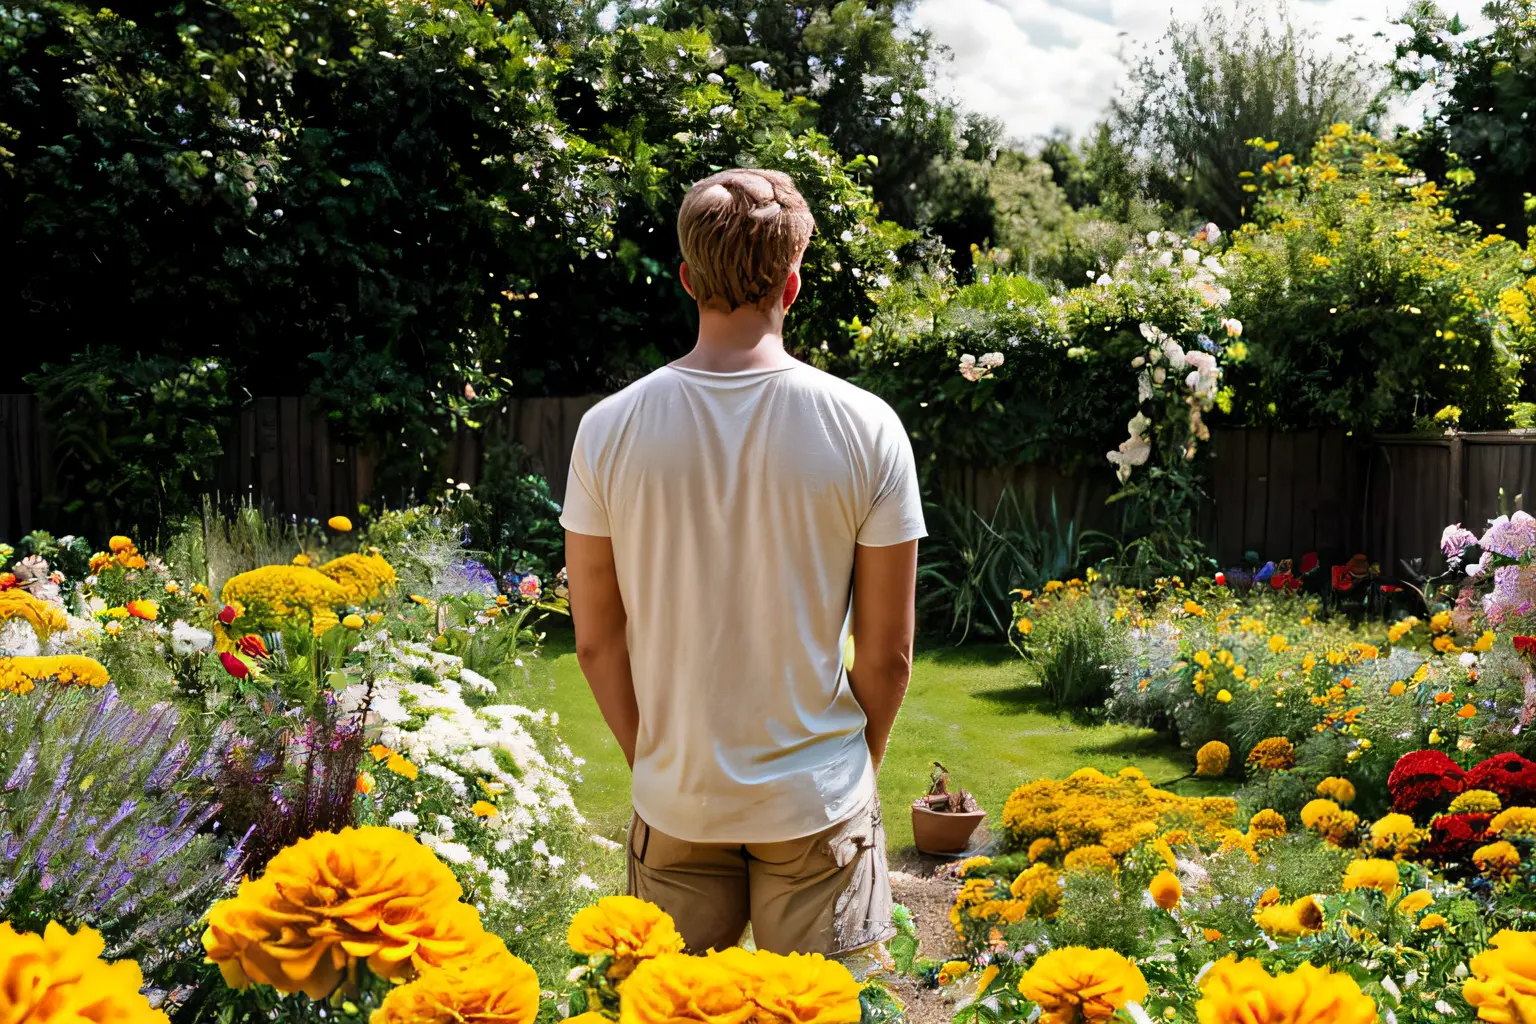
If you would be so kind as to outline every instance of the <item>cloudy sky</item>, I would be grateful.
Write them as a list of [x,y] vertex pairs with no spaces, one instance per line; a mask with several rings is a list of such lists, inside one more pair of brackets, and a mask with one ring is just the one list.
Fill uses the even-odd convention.
[[[1027,142],[1061,127],[1077,136],[1098,120],[1120,83],[1122,50],[1133,53],[1162,35],[1171,13],[1185,19],[1199,16],[1204,0],[918,0],[913,19],[953,52],[947,86],[968,107],[1003,119],[1011,135]],[[1391,40],[1403,32],[1389,23],[1392,16],[1407,5],[1405,0],[1297,0],[1290,5],[1294,23],[1316,31],[1318,45],[1339,46],[1338,38],[1350,35],[1377,57],[1391,56]],[[1443,0],[1441,5],[1479,26],[1481,0]]]

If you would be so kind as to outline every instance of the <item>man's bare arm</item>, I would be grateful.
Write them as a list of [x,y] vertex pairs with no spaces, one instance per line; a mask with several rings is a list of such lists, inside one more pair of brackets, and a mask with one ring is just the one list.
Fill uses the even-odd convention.
[[566,561],[570,606],[575,631],[577,660],[590,686],[603,717],[618,742],[629,765],[633,768],[638,728],[638,712],[626,639],[627,618],[618,584],[611,539],[566,532]]
[[883,761],[889,736],[910,680],[915,622],[915,585],[917,566],[917,541],[882,547],[856,547],[853,586],[853,635],[855,639],[854,667],[850,675],[852,691],[867,716],[866,739],[877,771]]

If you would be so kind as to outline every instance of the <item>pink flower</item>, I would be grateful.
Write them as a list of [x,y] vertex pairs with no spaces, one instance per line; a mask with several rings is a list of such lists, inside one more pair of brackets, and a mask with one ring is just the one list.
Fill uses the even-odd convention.
[[518,584],[518,591],[521,596],[528,599],[535,599],[541,594],[542,586],[540,579],[536,575],[530,574],[523,577]]
[[1459,523],[1445,527],[1440,543],[1440,548],[1447,559],[1458,560],[1466,548],[1478,542],[1476,536]]

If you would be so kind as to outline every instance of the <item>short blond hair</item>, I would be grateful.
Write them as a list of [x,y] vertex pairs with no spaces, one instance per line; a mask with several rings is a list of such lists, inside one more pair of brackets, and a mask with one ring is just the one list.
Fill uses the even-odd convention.
[[788,174],[778,171],[740,168],[720,172],[694,184],[682,202],[678,218],[678,238],[696,300],[705,305],[724,305],[730,310],[776,298],[805,249],[816,225],[807,203]]

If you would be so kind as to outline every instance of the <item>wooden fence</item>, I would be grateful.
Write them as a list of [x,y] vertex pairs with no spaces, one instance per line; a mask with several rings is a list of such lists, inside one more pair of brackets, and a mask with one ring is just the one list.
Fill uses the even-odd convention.
[[[1279,432],[1261,429],[1215,430],[1210,506],[1202,517],[1206,539],[1223,564],[1236,564],[1250,551],[1267,558],[1297,557],[1312,550],[1331,565],[1363,551],[1389,572],[1399,572],[1401,559],[1421,558],[1428,570],[1441,565],[1437,542],[1445,524],[1461,521],[1474,531],[1536,490],[1536,431],[1379,438],[1367,443],[1338,431]],[[379,495],[375,485],[376,449],[341,444],[313,399],[259,397],[239,411],[214,480],[221,496],[259,498],[283,514],[323,517],[397,496]],[[601,396],[512,400],[478,432],[463,432],[452,440],[441,466],[446,478],[475,484],[488,440],[520,442],[528,452],[531,470],[545,474],[557,499],[562,499],[575,432],[581,417]],[[1042,464],[1005,469],[949,466],[939,474],[939,488],[960,495],[983,516],[992,512],[1005,488],[1013,490],[1039,513],[1047,513],[1053,496],[1061,519],[1074,521],[1080,529],[1110,527],[1115,517],[1104,503],[1115,487],[1108,466],[1067,474]],[[48,430],[31,395],[0,395],[0,539],[52,524],[42,521],[56,485]]]

